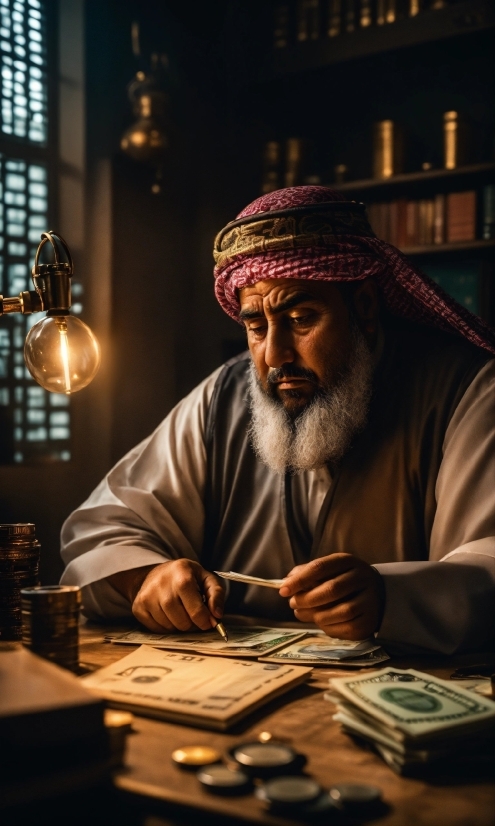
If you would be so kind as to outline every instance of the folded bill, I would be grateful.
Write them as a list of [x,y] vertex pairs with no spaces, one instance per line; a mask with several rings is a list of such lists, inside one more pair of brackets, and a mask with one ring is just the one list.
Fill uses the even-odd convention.
[[263,661],[322,666],[336,665],[349,666],[374,666],[389,659],[388,654],[372,640],[358,641],[344,641],[333,638],[314,635],[288,644],[282,649],[263,657]]
[[225,579],[243,583],[278,589],[283,585],[285,579],[267,579],[241,574],[231,571],[228,572],[214,571],[215,574]]

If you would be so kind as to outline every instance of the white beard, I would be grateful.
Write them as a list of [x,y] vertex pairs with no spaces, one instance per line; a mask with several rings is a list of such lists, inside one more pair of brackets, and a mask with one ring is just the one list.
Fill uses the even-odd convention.
[[272,470],[279,474],[287,472],[297,473],[318,468],[330,461],[337,462],[343,457],[355,436],[366,424],[372,389],[373,369],[373,359],[364,337],[359,331],[355,331],[352,349],[344,372],[324,394],[316,396],[295,420],[291,420],[280,401],[274,400],[263,390],[253,363],[251,363],[249,386],[249,400],[251,413],[250,438],[258,458]]

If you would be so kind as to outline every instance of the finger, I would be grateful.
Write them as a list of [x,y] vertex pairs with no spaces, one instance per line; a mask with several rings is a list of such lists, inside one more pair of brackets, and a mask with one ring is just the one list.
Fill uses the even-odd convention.
[[150,630],[156,633],[161,633],[165,630],[167,631],[174,630],[172,625],[164,616],[164,622],[161,623],[154,619],[150,612],[139,605],[135,610],[133,606],[133,614],[138,621],[149,630]]
[[289,597],[300,591],[307,591],[315,587],[324,580],[330,579],[341,574],[355,566],[356,558],[350,554],[334,554],[313,560],[305,565],[299,566],[288,574],[283,586],[279,589],[279,594],[284,597]]
[[159,621],[158,612],[163,613],[168,621],[172,624],[174,628],[180,631],[188,631],[192,629],[195,624],[183,604],[180,595],[172,594],[161,595],[159,606],[152,606],[151,611],[154,618]]
[[202,630],[210,630],[216,623],[203,600],[203,594],[199,591],[197,581],[190,581],[183,586],[179,592],[181,602],[183,609],[194,624]]
[[315,608],[331,604],[349,598],[363,590],[366,586],[366,582],[362,572],[355,569],[351,569],[343,574],[323,583],[308,591],[301,591],[290,598],[289,605],[292,609],[307,608]]
[[225,593],[224,587],[220,583],[217,577],[213,574],[209,572],[206,572],[202,582],[202,589],[205,596],[207,606],[214,618],[222,619],[224,611]]
[[357,618],[367,612],[368,608],[368,601],[362,592],[349,600],[346,600],[340,603],[321,607],[317,609],[296,609],[294,613],[299,621],[308,622],[313,622],[320,626],[325,625],[325,627],[330,625],[354,622]]
[[197,564],[183,561],[175,569],[169,585],[160,595],[159,602],[163,611],[178,630],[184,631],[189,630],[195,625],[203,630],[209,630],[212,626],[211,617],[203,602],[201,590],[201,579],[199,572],[203,569]]

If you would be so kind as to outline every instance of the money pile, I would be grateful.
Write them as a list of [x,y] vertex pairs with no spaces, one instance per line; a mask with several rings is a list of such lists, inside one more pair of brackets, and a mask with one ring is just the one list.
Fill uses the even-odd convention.
[[79,656],[79,616],[81,601],[81,592],[78,586],[54,585],[25,588],[21,591],[22,603],[22,640],[24,645],[40,656],[72,671],[77,671]]
[[20,639],[22,630],[21,599],[20,590],[25,587],[36,585],[38,581],[38,574],[40,551],[40,545],[35,536],[35,525],[30,523],[0,524],[0,642]]
[[334,716],[345,732],[370,742],[389,766],[400,774],[411,774],[428,764],[456,760],[471,755],[488,754],[495,744],[495,704],[455,684],[412,669],[406,670],[385,668],[371,673],[330,679],[331,691],[325,698],[337,703],[337,712]]

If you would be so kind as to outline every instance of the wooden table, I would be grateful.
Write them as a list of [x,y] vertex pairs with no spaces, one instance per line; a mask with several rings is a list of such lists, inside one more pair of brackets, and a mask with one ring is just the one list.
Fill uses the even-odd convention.
[[[213,733],[187,726],[135,717],[134,732],[128,739],[126,767],[116,778],[117,787],[132,801],[136,801],[144,813],[161,813],[175,823],[186,824],[214,823],[289,824],[299,822],[270,815],[253,795],[227,798],[214,796],[203,790],[193,774],[177,769],[171,762],[171,751],[184,745],[207,744],[225,752],[236,743],[256,739],[261,731],[270,731],[275,738],[285,740],[308,757],[306,770],[326,788],[341,782],[367,783],[380,786],[389,811],[372,822],[380,826],[495,826],[495,786],[488,778],[459,776],[433,781],[400,778],[373,752],[355,744],[332,719],[335,707],[322,697],[329,674],[327,670],[315,669],[319,677],[266,706],[229,733]],[[91,667],[107,665],[130,653],[134,648],[103,643],[104,627],[87,624],[81,631],[81,661]],[[438,676],[448,677],[460,661],[394,661],[395,666],[420,668]]]

